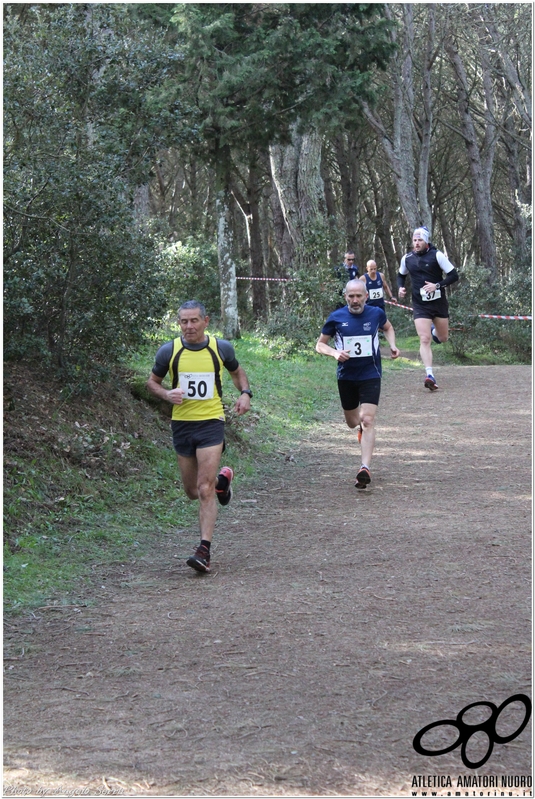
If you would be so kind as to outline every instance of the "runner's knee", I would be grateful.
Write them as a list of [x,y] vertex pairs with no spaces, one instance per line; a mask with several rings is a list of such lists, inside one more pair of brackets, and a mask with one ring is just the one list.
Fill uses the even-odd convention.
[[215,488],[215,482],[208,480],[204,480],[198,484],[197,489],[198,498],[202,501],[205,500],[210,499],[214,496]]
[[363,413],[361,417],[361,423],[363,428],[369,428],[373,427],[375,418],[374,414],[367,413]]
[[349,429],[355,429],[360,423],[360,418],[359,409],[357,408],[350,411],[344,410],[344,417],[347,425]]

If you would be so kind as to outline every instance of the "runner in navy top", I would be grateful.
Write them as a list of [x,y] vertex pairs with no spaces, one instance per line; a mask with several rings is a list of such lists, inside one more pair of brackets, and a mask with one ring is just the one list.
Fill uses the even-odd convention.
[[369,260],[366,265],[366,274],[360,277],[360,280],[365,283],[368,293],[368,297],[367,304],[373,306],[385,309],[384,291],[386,291],[390,300],[395,302],[392,292],[384,274],[378,271],[375,260]]
[[430,233],[425,226],[413,231],[413,251],[402,257],[398,274],[398,293],[400,300],[406,296],[405,282],[407,274],[410,275],[412,288],[412,299],[414,323],[420,340],[420,355],[426,371],[424,386],[432,391],[437,390],[438,386],[433,373],[432,360],[431,340],[438,344],[448,341],[449,312],[445,288],[459,279],[457,271],[445,255],[429,243]]
[[[365,285],[359,278],[348,282],[344,294],[347,305],[332,312],[325,323],[316,345],[316,352],[333,357],[338,361],[337,373],[339,394],[346,422],[350,429],[357,429],[357,437],[361,444],[362,465],[357,475],[355,486],[363,490],[371,481],[370,468],[375,439],[375,420],[380,393],[382,371],[379,344],[379,330],[383,331],[389,345],[392,359],[399,357],[399,351],[396,346],[394,329],[382,309],[371,306],[366,303],[368,295]],[[328,344],[334,338],[334,348]]]
[[355,253],[351,250],[347,250],[344,257],[344,262],[334,268],[334,274],[340,286],[339,290],[340,300],[337,308],[345,307],[344,289],[348,281],[355,279],[359,277],[359,268],[355,259]]

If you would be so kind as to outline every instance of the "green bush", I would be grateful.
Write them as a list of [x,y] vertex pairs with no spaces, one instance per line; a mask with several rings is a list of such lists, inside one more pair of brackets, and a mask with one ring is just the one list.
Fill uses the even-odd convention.
[[47,361],[70,383],[84,390],[129,348],[137,346],[163,311],[166,296],[156,243],[134,212],[134,199],[147,167],[147,139],[140,135],[140,120],[146,115],[145,92],[162,74],[158,41],[141,33],[134,42],[128,32],[128,15],[111,5],[30,5],[24,16],[8,12],[4,21],[4,326],[7,358]]
[[220,314],[220,294],[217,249],[215,244],[200,243],[189,237],[185,242],[179,241],[172,244],[165,248],[162,253],[163,267],[165,274],[168,311],[171,316],[176,317],[179,307],[187,300],[196,299],[204,304],[209,315],[217,318]]
[[480,265],[470,263],[463,267],[460,282],[449,298],[450,314],[450,343],[455,355],[460,358],[489,352],[502,358],[527,363],[531,362],[531,323],[527,321],[488,319],[481,318],[479,314],[500,315],[531,315],[531,275],[529,267],[523,274],[521,282],[515,277],[502,284],[490,285],[488,281],[488,271]]
[[291,356],[312,354],[322,325],[316,325],[309,317],[301,316],[290,310],[279,309],[271,315],[268,320],[257,325],[256,332],[261,343],[271,352],[274,359],[281,359]]

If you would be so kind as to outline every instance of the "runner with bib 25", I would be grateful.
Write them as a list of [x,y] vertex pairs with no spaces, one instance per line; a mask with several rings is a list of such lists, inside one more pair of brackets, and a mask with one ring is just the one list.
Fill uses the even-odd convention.
[[430,233],[426,227],[416,228],[413,234],[413,250],[402,257],[397,279],[399,299],[404,299],[406,295],[405,283],[407,274],[411,277],[413,314],[416,330],[420,340],[420,355],[426,371],[424,386],[433,392],[439,387],[433,374],[431,340],[438,344],[447,342],[449,333],[449,316],[448,303],[444,289],[459,279],[458,273],[445,254],[435,248],[430,242]]

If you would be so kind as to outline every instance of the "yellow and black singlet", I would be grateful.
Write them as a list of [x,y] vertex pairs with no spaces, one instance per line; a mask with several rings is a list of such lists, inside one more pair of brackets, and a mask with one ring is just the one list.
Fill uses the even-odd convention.
[[183,403],[173,406],[171,419],[181,421],[200,421],[225,418],[222,400],[222,385],[221,378],[223,363],[217,348],[217,343],[214,337],[207,336],[206,346],[199,350],[192,350],[185,347],[180,337],[175,339],[173,343],[173,351],[169,367],[169,375],[173,389],[180,387],[184,393]]

